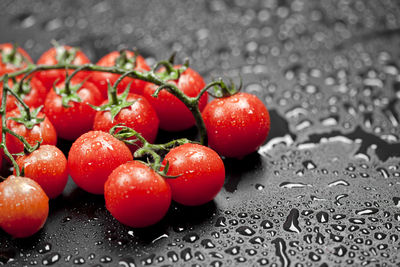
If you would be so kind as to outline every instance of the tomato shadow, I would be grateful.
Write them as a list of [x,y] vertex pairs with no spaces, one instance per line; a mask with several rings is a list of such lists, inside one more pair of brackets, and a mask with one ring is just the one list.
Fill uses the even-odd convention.
[[203,205],[191,207],[181,205],[173,201],[167,214],[161,221],[154,225],[149,227],[136,229],[127,227],[126,228],[132,231],[134,236],[136,237],[139,244],[148,244],[152,243],[156,240],[161,236],[167,233],[171,230],[175,232],[181,232],[186,231],[193,228],[194,226],[203,224],[208,221],[212,218],[216,211],[216,205],[214,201],[211,201]]
[[4,231],[5,230],[0,229],[0,262],[1,262],[8,257],[8,259],[13,258],[17,256],[13,250],[9,249],[9,247],[16,247],[20,249],[24,249],[28,250],[35,246],[43,240],[46,234],[44,229],[39,230],[38,232],[33,235],[29,237],[23,238],[14,238]]
[[237,190],[238,186],[242,180],[250,177],[254,178],[254,177],[259,175],[259,173],[263,168],[266,163],[263,159],[258,153],[254,152],[254,153],[248,155],[241,159],[230,158],[226,158],[223,160],[224,162],[226,174],[226,178],[224,186],[225,190],[231,193],[235,192]]
[[58,138],[57,142],[57,146],[64,154],[66,158],[68,158],[68,154],[71,147],[73,143],[73,141],[63,139],[59,138]]
[[199,135],[196,127],[192,127],[188,129],[183,131],[173,132],[166,131],[159,129],[155,143],[162,144],[170,141],[176,139],[183,138],[187,138],[190,140],[198,140]]

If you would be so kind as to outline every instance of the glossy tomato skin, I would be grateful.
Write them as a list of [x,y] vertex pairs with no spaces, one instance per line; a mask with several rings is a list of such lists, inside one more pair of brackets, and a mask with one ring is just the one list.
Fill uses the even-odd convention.
[[[62,193],[66,185],[68,179],[67,160],[62,151],[55,146],[51,145],[41,145],[38,149],[31,153],[17,158],[17,163],[20,169],[24,168],[25,176],[30,178],[39,184],[49,198],[55,198]],[[16,174],[14,170],[14,175]]]
[[162,177],[149,167],[138,161],[131,161],[116,168],[110,175],[105,185],[105,197],[106,207],[111,214],[119,221],[124,224],[135,228],[151,226],[161,220],[167,212],[171,202],[171,192],[169,186]]
[[[93,123],[96,111],[88,105],[91,104],[97,106],[103,101],[102,97],[96,86],[86,80],[77,92],[82,101],[80,102],[69,101],[69,107],[64,107],[62,104],[62,97],[56,93],[54,89],[53,89],[47,94],[44,105],[44,112],[53,124],[59,137],[68,140],[74,140],[84,133],[89,131],[93,128]],[[83,81],[79,79],[73,79],[70,85],[76,85]],[[60,82],[56,87],[59,88],[64,88],[65,84]]]
[[[135,102],[130,106],[122,109],[118,114],[113,121],[110,111],[98,111],[95,116],[93,129],[95,130],[107,132],[115,125],[121,123],[128,127],[129,127],[140,133],[148,142],[153,143],[155,140],[158,132],[159,120],[156,113],[154,109],[146,99],[142,96],[135,94],[129,94],[126,101]],[[131,150],[136,150],[137,146],[130,146]],[[103,104],[109,103],[107,99]]]
[[[119,74],[114,74],[106,72],[92,72],[90,76],[90,81],[94,83],[98,87],[104,98],[107,98],[107,87],[108,89],[107,81],[109,81],[111,85],[115,85],[114,84],[120,76]],[[134,79],[130,77],[125,77],[119,84],[117,89],[119,93],[123,92],[131,82],[130,89],[130,93],[142,94],[144,88],[146,84],[146,82],[138,79]],[[116,60],[120,55],[120,51],[114,51],[104,56],[95,64],[104,67],[112,67],[116,65]],[[138,55],[136,59],[136,67],[131,69],[143,72],[151,70],[147,64],[142,56]],[[126,51],[127,58],[133,58],[135,54],[131,51]]]
[[104,194],[104,184],[110,174],[116,167],[133,159],[132,155],[128,147],[122,142],[107,133],[99,131],[91,131],[80,136],[72,145],[68,157],[68,167],[70,175],[76,184],[81,188],[90,193],[97,194]]
[[254,95],[240,92],[232,96],[216,99],[212,101],[207,105],[202,114],[207,130],[209,146],[221,155],[227,157],[240,158],[257,150],[260,145],[266,140],[270,127],[270,119],[268,111],[264,104]]
[[[38,116],[40,118],[44,118],[44,120],[38,124],[34,125],[32,129],[28,129],[22,124],[10,119],[7,120],[7,127],[16,133],[25,138],[28,143],[33,146],[36,145],[37,142],[42,140],[42,145],[56,145],[57,141],[57,134],[55,129],[50,121],[43,113],[39,113]],[[13,154],[22,152],[24,147],[22,142],[15,137],[7,133],[6,138],[6,144],[9,152]],[[14,110],[6,114],[7,118],[14,117],[18,117],[20,113],[19,109],[14,109]]]
[[[19,70],[26,68],[28,65],[26,61],[21,61],[21,64],[17,65],[11,64],[4,62],[3,61],[2,53],[4,52],[7,53],[11,53],[13,49],[13,44],[9,43],[2,43],[4,44],[0,44],[0,76],[6,73],[10,73]],[[18,47],[17,50],[18,55],[16,56],[24,57],[27,61],[31,63],[33,62],[31,58],[27,52],[23,49],[20,47]]]
[[0,227],[15,238],[22,238],[30,236],[39,231],[43,226],[47,218],[49,209],[48,197],[38,183],[31,179],[24,177],[19,177],[12,175],[0,184]]
[[165,156],[163,164],[165,166],[168,160],[169,164],[167,175],[172,176],[178,176],[177,178],[165,179],[171,188],[173,200],[181,204],[191,206],[202,205],[212,200],[216,196],[223,186],[225,179],[225,170],[223,162],[217,153],[211,149],[201,145],[188,143],[174,148]]
[[[47,90],[51,89],[56,81],[60,82],[65,80],[66,76],[66,71],[63,69],[54,69],[52,70],[40,71],[36,72],[36,76],[40,79]],[[43,53],[37,62],[38,65],[55,65],[59,63],[57,59],[57,49],[65,49],[69,51],[73,48],[69,46],[63,46],[59,48],[53,47]],[[78,50],[74,59],[69,63],[77,65],[83,65],[91,62],[86,55],[82,51]],[[82,71],[75,76],[84,79],[88,76],[88,72]],[[70,74],[75,70],[68,70],[68,73]]]
[[[179,131],[187,129],[195,125],[195,120],[189,109],[176,97],[167,91],[165,90],[161,90],[157,98],[151,96],[159,86],[149,83],[148,83],[144,90],[143,94],[155,109],[160,120],[160,128],[169,131]],[[205,85],[203,78],[196,72],[193,69],[189,68],[184,72],[183,72],[178,80],[168,82],[176,84],[179,89],[185,94],[190,97],[196,97]],[[204,93],[200,99],[199,106],[201,112],[207,104],[208,94]]]
[[[21,95],[23,100],[28,106],[32,108],[36,108],[42,105],[43,105],[45,99],[47,94],[47,90],[46,89],[43,85],[40,80],[35,77],[32,77],[29,83],[30,89],[29,93]],[[6,107],[9,112],[17,107],[17,99],[13,96],[9,94],[7,97]],[[2,98],[3,85],[3,82],[1,82],[0,85],[0,102]],[[8,84],[10,88],[13,88],[14,84],[12,80],[8,79]],[[17,82],[21,79],[17,78]]]

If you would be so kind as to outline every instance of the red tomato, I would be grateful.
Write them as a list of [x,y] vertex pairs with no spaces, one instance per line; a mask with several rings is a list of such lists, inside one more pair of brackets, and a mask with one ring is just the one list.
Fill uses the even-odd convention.
[[[149,83],[148,83],[144,90],[143,94],[155,109],[160,120],[160,128],[169,131],[179,131],[187,129],[195,125],[195,120],[189,109],[176,97],[164,89],[161,90],[157,98],[151,96],[159,86]],[[168,82],[176,84],[179,89],[189,97],[196,97],[205,85],[203,78],[196,72],[189,68],[184,72],[183,72],[178,80]],[[200,99],[199,106],[200,111],[203,110],[207,103],[208,96],[206,92]]]
[[[113,121],[110,111],[97,111],[94,121],[94,130],[98,130],[102,131],[107,132],[115,125],[119,123],[123,123],[124,125],[133,129],[141,134],[148,142],[153,143],[157,135],[158,130],[159,120],[155,111],[148,101],[142,96],[135,94],[129,94],[126,101],[135,102],[130,106],[122,109],[118,114]],[[132,150],[136,150],[137,146],[130,146]],[[109,103],[107,99],[103,104]]]
[[178,176],[177,178],[165,179],[171,188],[173,200],[181,204],[191,206],[204,204],[212,200],[216,196],[223,186],[225,178],[225,170],[223,162],[217,153],[211,149],[201,145],[188,143],[174,148],[165,156],[163,164],[165,166],[168,160],[169,164],[167,175],[172,176]]
[[[84,133],[90,131],[93,126],[94,117],[96,113],[96,111],[88,105],[90,104],[97,106],[103,101],[102,97],[96,86],[86,80],[77,92],[78,95],[82,101],[80,102],[68,101],[69,108],[62,105],[62,97],[56,93],[53,88],[47,95],[44,105],[44,112],[53,124],[59,137],[69,140],[74,140]],[[71,82],[71,86],[75,86],[82,82],[82,80],[73,78]],[[64,89],[65,85],[63,81],[55,86],[60,89]]]
[[[66,185],[68,179],[67,160],[61,150],[59,150],[56,146],[48,145],[41,145],[38,149],[31,153],[17,158],[17,163],[20,169],[24,168],[25,176],[35,180],[42,188],[49,198],[54,198],[62,193]],[[14,174],[15,176],[15,169]]]
[[202,113],[207,130],[209,146],[223,156],[229,157],[240,158],[257,150],[260,145],[266,140],[270,127],[270,119],[268,111],[263,102],[254,95],[240,92],[231,96],[212,100],[207,106]]
[[[31,58],[25,50],[19,47],[17,49],[15,55],[12,55],[14,49],[13,44],[9,43],[2,43],[4,44],[0,44],[0,76],[4,74],[5,73],[9,73],[26,68],[28,66],[27,62],[33,63]],[[5,61],[5,59],[7,60],[9,61]]]
[[[91,62],[87,57],[82,51],[78,50],[75,55],[71,54],[67,58],[61,59],[63,58],[63,54],[72,52],[73,47],[67,46],[61,46],[57,47],[53,47],[43,53],[37,62],[38,65],[55,65],[59,63],[68,63],[78,65],[83,65]],[[48,91],[52,88],[55,81],[58,80],[58,82],[65,80],[66,76],[66,71],[63,69],[52,69],[54,70],[38,71],[36,74]],[[88,74],[88,72],[82,71],[75,76],[84,79]],[[68,70],[68,73],[70,74],[75,70]]]
[[[107,80],[112,86],[120,76],[119,74],[114,74],[106,72],[92,72],[90,79],[91,83],[92,82],[98,87],[104,98],[107,98],[107,88],[108,90]],[[118,88],[118,92],[123,92],[127,86],[131,83],[130,88],[130,93],[142,94],[144,88],[147,82],[141,80],[130,78],[132,77],[126,77],[119,83]],[[112,67],[118,65],[116,61],[121,54],[119,51],[114,51],[101,58],[97,63],[97,65],[107,67]],[[150,67],[146,64],[145,60],[142,56],[138,55],[136,59],[136,66],[134,69],[132,64],[128,63],[124,65],[118,67],[125,69],[127,71],[131,70],[135,70],[143,72],[150,70]],[[126,56],[130,59],[134,57],[134,53],[130,51],[126,51]]]
[[105,197],[106,207],[111,214],[120,222],[131,227],[146,227],[154,224],[161,220],[168,211],[171,201],[171,192],[169,186],[162,177],[149,167],[138,161],[131,161],[116,168],[110,175],[105,185]]
[[39,231],[43,226],[47,218],[49,209],[48,197],[38,183],[31,179],[24,177],[19,177],[12,175],[0,184],[0,227],[5,231],[14,237],[19,238],[27,237],[32,235]]
[[132,155],[128,147],[122,142],[107,133],[99,131],[91,131],[80,136],[72,145],[68,157],[68,166],[71,177],[78,186],[88,192],[95,194],[104,194],[104,184],[110,174],[116,167],[133,159]]
[[[26,92],[24,92],[20,95],[25,103],[32,108],[36,108],[43,105],[44,101],[46,97],[47,91],[39,79],[33,77],[27,85],[27,86],[23,87]],[[9,112],[17,107],[17,100],[13,96],[9,94],[7,98],[6,108]],[[12,80],[10,79],[7,81],[10,88],[16,87],[12,90],[16,91],[19,84],[14,84]],[[3,83],[2,81],[0,84],[0,102],[2,98]],[[17,79],[18,82],[21,79]]]
[[[25,138],[28,143],[33,146],[36,145],[37,142],[42,140],[42,145],[56,145],[57,141],[57,134],[52,124],[46,116],[42,113],[38,113],[38,118],[44,118],[44,121],[38,124],[34,125],[32,129],[28,129],[25,125],[10,119],[7,120],[7,126],[9,129]],[[6,138],[6,144],[9,152],[13,154],[22,152],[24,147],[22,142],[15,137],[7,133]],[[14,117],[19,117],[20,113],[19,109],[14,109],[14,110],[6,114],[7,118]]]

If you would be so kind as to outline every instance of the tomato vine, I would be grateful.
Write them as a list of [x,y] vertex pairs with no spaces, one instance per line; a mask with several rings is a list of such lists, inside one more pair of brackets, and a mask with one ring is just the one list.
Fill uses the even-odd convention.
[[[157,62],[150,71],[144,71],[130,70],[128,71],[119,67],[104,67],[93,64],[77,65],[64,63],[53,65],[37,65],[31,64],[27,67],[9,74],[9,77],[15,77],[20,75],[24,75],[20,82],[20,87],[24,80],[35,72],[40,71],[58,69],[70,69],[76,71],[71,76],[83,70],[101,72],[107,72],[121,75],[120,79],[126,77],[130,77],[152,83],[158,86],[157,90],[152,95],[156,98],[161,90],[167,90],[185,104],[194,116],[200,135],[200,143],[203,145],[207,145],[208,141],[206,128],[200,111],[198,106],[201,96],[211,88],[218,87],[223,90],[227,87],[223,80],[221,79],[208,83],[200,92],[196,97],[190,97],[185,94],[174,84],[167,81],[178,79],[188,66],[187,60],[182,67],[177,69],[173,67],[172,61],[166,60]],[[165,67],[165,72],[160,73],[156,73],[156,70],[161,67]]]

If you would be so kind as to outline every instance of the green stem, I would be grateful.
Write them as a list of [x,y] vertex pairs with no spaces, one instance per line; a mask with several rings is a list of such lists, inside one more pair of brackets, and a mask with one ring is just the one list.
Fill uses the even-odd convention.
[[24,109],[27,115],[27,119],[29,120],[33,119],[32,118],[29,106],[26,105],[26,104],[20,96],[15,92],[11,89],[7,89],[11,95],[15,97],[22,106]]
[[89,64],[85,64],[75,69],[74,72],[70,73],[72,74],[70,75],[69,76],[67,71],[67,76],[68,76],[65,82],[65,92],[68,96],[69,95],[72,93],[70,87],[70,83],[73,77],[79,72],[88,68],[89,66]]
[[[134,70],[129,72],[128,77],[130,77],[152,83],[164,87],[161,89],[166,89],[186,105],[192,113],[194,117],[200,133],[200,140],[202,145],[207,145],[207,134],[204,122],[202,118],[201,113],[198,108],[199,97],[188,97],[175,85],[164,81],[153,72],[155,71],[143,72]],[[9,77],[15,77],[19,75],[27,74],[23,77],[27,76],[36,71],[56,69],[77,69],[83,66],[68,64],[57,64],[55,65],[39,65],[37,66],[31,65],[24,69],[9,74]],[[125,69],[114,67],[105,67],[92,64],[85,65],[85,70],[94,71],[106,72],[123,75],[127,73]],[[166,66],[167,70],[172,71],[172,64],[166,61],[161,61],[155,67]],[[202,89],[202,94],[208,89]]]
[[20,170],[18,165],[14,158],[9,151],[6,145],[6,128],[7,130],[6,108],[7,89],[9,89],[8,84],[8,78],[7,74],[6,74],[3,79],[3,88],[1,105],[0,110],[1,117],[2,131],[2,138],[0,143],[0,147],[3,149],[4,153],[11,161],[13,165],[16,172],[16,175],[19,176],[20,174]]
[[[140,158],[146,156],[146,155],[151,157],[153,161],[150,166],[156,171],[159,172],[161,167],[161,158],[158,153],[165,151],[169,151],[171,148],[190,142],[189,140],[185,138],[174,140],[164,144],[152,144],[147,141],[141,134],[131,128],[118,124],[110,129],[110,134],[122,141],[128,144],[137,145],[137,140],[142,144],[140,148],[134,152],[134,158]],[[134,136],[137,139],[129,139]],[[117,132],[118,128],[121,130]]]
[[123,79],[136,71],[129,71],[127,72],[126,72],[118,78],[111,88],[110,94],[112,98],[112,104],[118,105],[117,88],[118,86]]

